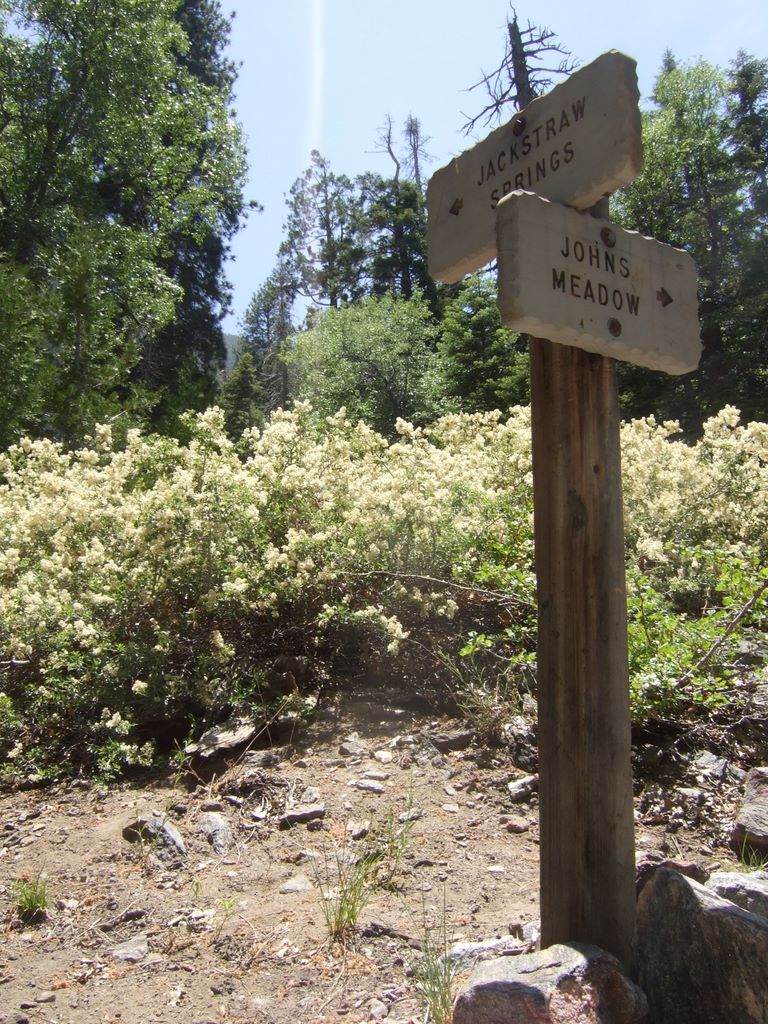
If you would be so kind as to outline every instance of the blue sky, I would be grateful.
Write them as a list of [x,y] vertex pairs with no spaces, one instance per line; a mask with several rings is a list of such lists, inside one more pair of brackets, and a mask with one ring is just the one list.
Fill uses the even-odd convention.
[[[224,0],[223,9],[235,11],[230,54],[242,64],[237,87],[237,111],[248,140],[250,171],[247,197],[263,204],[264,213],[253,213],[234,241],[228,275],[234,287],[233,312],[225,320],[225,329],[234,333],[252,295],[273,268],[285,218],[285,194],[308,164],[310,151],[317,147],[336,171],[353,176],[366,170],[391,171],[389,158],[376,151],[377,135],[389,114],[398,129],[410,113],[418,117],[429,139],[430,172],[473,143],[460,131],[466,114],[475,114],[482,105],[480,92],[466,92],[483,70],[494,68],[502,55],[508,0],[285,0],[279,3],[260,0]],[[582,65],[609,49],[619,49],[637,59],[641,96],[648,97],[665,49],[670,48],[680,60],[706,59],[725,67],[741,48],[758,57],[768,57],[768,4],[763,0],[742,0],[725,6],[721,0],[648,0],[634,4],[596,0],[579,4],[562,0],[540,0],[535,6],[516,5],[522,26],[529,20],[552,29]]]

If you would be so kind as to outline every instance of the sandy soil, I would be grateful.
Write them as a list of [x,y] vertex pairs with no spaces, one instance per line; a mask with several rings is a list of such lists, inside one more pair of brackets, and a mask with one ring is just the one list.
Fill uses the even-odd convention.
[[[257,764],[264,754],[241,752],[200,771],[200,779],[156,776],[107,788],[78,783],[0,796],[0,905],[5,936],[0,954],[0,1021],[64,1024],[145,1024],[149,1022],[285,1024],[387,1020],[391,1024],[425,1021],[425,1006],[413,974],[426,935],[437,945],[515,935],[538,917],[538,844],[536,795],[513,805],[507,785],[532,771],[524,742],[492,750],[466,743],[466,723],[435,718],[381,697],[345,701],[296,733],[276,764]],[[653,851],[713,867],[733,860],[723,841],[738,787],[688,773],[678,780],[680,791],[642,779],[642,751],[638,752],[637,854]],[[379,844],[378,886],[360,913],[355,941],[343,946],[329,942],[322,900],[338,883],[338,865]],[[43,921],[24,924],[15,912],[14,882],[41,877],[48,884],[49,908]],[[187,851],[173,863],[157,839],[129,843],[122,829],[146,819],[157,822],[175,825]],[[217,853],[199,826],[206,812],[227,820],[232,832],[225,852]],[[281,828],[280,815],[308,804],[324,806],[323,817]],[[354,732],[361,747],[342,754],[340,746]]]

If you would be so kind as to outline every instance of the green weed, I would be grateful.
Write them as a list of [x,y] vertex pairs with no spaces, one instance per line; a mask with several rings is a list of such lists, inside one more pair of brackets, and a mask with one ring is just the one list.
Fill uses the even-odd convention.
[[737,868],[746,871],[751,871],[766,870],[768,867],[768,852],[759,850],[749,843],[745,835],[737,852],[738,861]]
[[424,927],[420,955],[413,967],[413,976],[416,987],[426,1005],[428,1020],[434,1024],[451,1024],[453,1013],[453,1000],[456,977],[462,965],[459,960],[452,958],[448,955],[448,947],[445,905],[443,905],[443,915],[440,925],[436,928]]
[[372,897],[375,889],[371,882],[372,873],[375,869],[376,858],[358,857],[347,847],[335,850],[332,857],[325,856],[322,872],[316,871],[317,884],[321,895],[321,908],[330,939],[345,946],[353,944],[360,916]]
[[20,921],[25,924],[31,924],[40,922],[46,917],[49,895],[47,883],[39,875],[31,879],[20,878],[13,883],[13,892],[16,913]]

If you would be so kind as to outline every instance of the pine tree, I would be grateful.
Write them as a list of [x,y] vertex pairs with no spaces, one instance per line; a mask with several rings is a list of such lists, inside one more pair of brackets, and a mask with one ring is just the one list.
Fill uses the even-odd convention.
[[297,292],[316,304],[337,308],[344,303],[354,301],[364,294],[363,268],[365,252],[361,203],[358,191],[348,177],[331,171],[329,162],[313,150],[310,166],[291,188],[288,201],[289,210],[284,239],[280,252],[296,284]]
[[294,329],[292,315],[296,291],[296,285],[285,259],[280,258],[274,271],[253,296],[246,311],[241,327],[242,349],[251,355],[255,372],[260,382],[260,402],[265,413],[288,405],[291,389],[291,373],[285,358]]
[[[179,287],[180,295],[174,318],[144,352],[140,370],[141,379],[162,397],[153,411],[153,422],[160,427],[171,428],[178,413],[189,407],[199,409],[212,402],[226,355],[221,321],[230,307],[230,293],[224,270],[229,240],[239,227],[243,211],[242,178],[222,190],[220,203],[214,219],[200,216],[175,234],[170,243],[171,254],[163,263],[163,269]],[[216,97],[220,117],[223,111],[231,111],[237,68],[225,55],[232,20],[223,16],[218,0],[182,0],[174,14],[188,41],[188,46],[180,50],[177,57],[180,68]],[[197,149],[197,165],[192,172],[198,177],[224,157],[221,135],[202,134]]]
[[765,102],[765,81],[761,82],[759,63],[741,59],[730,77],[705,61],[679,66],[669,54],[654,88],[655,108],[643,116],[645,167],[639,178],[615,197],[615,216],[626,226],[684,249],[692,253],[699,269],[699,311],[703,349],[700,367],[695,373],[676,378],[626,365],[620,367],[623,410],[628,415],[655,413],[665,419],[680,419],[688,433],[696,434],[704,419],[718,411],[727,401],[738,406],[749,419],[768,416],[768,356],[765,325],[768,314],[768,239],[765,219],[759,212],[765,163],[765,140],[760,140],[760,104]]
[[461,285],[456,296],[446,304],[438,348],[441,370],[448,396],[457,400],[462,411],[470,412],[504,409],[528,401],[528,360],[524,342],[502,325],[496,303],[496,286],[492,274],[480,272],[470,276]]
[[224,412],[226,429],[231,439],[238,440],[246,429],[252,428],[263,420],[259,407],[261,395],[261,391],[251,352],[245,352],[227,377],[221,389],[220,403]]

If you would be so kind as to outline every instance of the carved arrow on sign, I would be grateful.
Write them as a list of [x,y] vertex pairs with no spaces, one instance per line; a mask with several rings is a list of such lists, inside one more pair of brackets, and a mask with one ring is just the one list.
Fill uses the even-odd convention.
[[458,216],[464,204],[462,198],[457,198],[453,203],[449,211],[453,216]]
[[663,287],[658,290],[656,294],[657,300],[661,303],[662,307],[666,307],[673,302],[673,299]]

